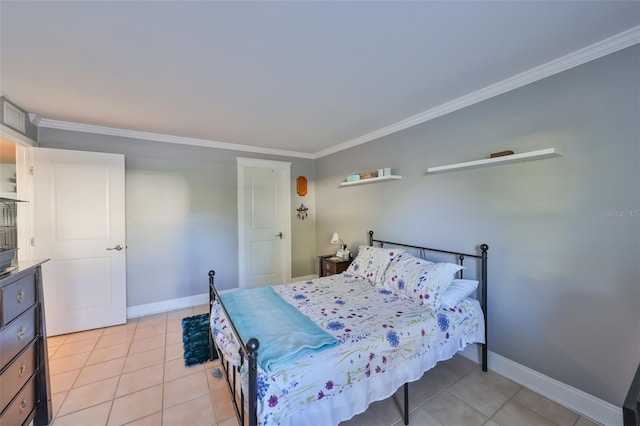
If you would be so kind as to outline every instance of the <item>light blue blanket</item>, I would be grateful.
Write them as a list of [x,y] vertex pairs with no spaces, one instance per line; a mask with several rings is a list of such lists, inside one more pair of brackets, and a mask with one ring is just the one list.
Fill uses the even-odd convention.
[[338,344],[337,339],[327,333],[307,317],[280,297],[271,287],[261,287],[256,289],[244,290],[220,295],[221,300],[228,314],[244,342],[253,337],[258,338],[260,345],[258,352],[258,363],[264,370],[275,371],[313,352],[323,350]]

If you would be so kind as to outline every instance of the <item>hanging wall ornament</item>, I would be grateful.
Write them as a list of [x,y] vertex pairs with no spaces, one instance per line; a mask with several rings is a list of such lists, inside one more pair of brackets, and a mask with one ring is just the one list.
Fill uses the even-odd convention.
[[305,196],[307,193],[307,179],[303,176],[299,176],[296,181],[297,190],[297,194],[300,196]]
[[301,204],[299,208],[297,208],[297,213],[298,211],[297,217],[302,220],[303,220],[307,217],[307,213],[309,209],[302,204]]

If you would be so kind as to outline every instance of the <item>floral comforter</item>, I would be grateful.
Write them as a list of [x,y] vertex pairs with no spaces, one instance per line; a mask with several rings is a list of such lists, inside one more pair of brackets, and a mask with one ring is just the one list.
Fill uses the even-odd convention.
[[[339,341],[338,346],[312,354],[293,364],[272,373],[258,368],[258,423],[266,426],[292,423],[291,418],[316,411],[334,423],[347,419],[365,409],[370,402],[388,397],[404,382],[416,380],[437,362],[451,357],[468,343],[484,342],[484,325],[482,313],[478,301],[467,299],[453,309],[443,309],[433,312],[407,298],[396,295],[390,291],[373,285],[368,281],[344,273],[317,279],[273,286],[274,290],[286,301],[306,315]],[[219,304],[215,301],[211,321],[217,345],[230,359],[237,358],[237,344]],[[331,406],[336,395],[353,396],[359,407],[350,408],[341,403],[339,407]],[[260,341],[262,348],[269,343]],[[364,394],[367,401],[361,402]]]

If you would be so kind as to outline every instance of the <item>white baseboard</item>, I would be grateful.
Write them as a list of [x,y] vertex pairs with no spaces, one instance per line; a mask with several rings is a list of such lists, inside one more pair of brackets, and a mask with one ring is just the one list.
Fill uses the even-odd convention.
[[207,293],[202,294],[175,299],[128,307],[127,310],[127,318],[133,318],[153,314],[202,305],[205,305],[209,303],[209,294]]
[[[488,351],[488,368],[493,371],[585,417],[606,426],[619,426],[623,424],[622,409],[573,387],[553,379],[527,367],[510,360],[498,354]],[[460,354],[474,361],[479,363],[480,359],[479,346],[475,345],[468,345]]]
[[316,274],[311,274],[313,275],[309,275],[297,277],[292,278],[291,282],[294,282],[306,280],[310,280],[318,278],[318,275]]

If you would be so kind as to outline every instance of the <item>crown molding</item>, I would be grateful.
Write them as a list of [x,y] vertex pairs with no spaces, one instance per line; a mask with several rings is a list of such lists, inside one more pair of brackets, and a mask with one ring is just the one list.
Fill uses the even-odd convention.
[[438,106],[395,123],[316,153],[315,158],[320,158],[409,128],[505,93],[591,61],[631,46],[640,43],[640,25],[628,30],[526,71]]
[[37,142],[28,137],[1,123],[0,124],[0,134],[2,137],[4,139],[15,144],[23,146],[37,146]]
[[39,127],[50,128],[146,140],[152,141],[264,154],[298,158],[316,159],[354,147],[429,121],[524,86],[631,46],[640,43],[640,25],[549,62],[425,111],[390,125],[315,153],[306,153],[199,139],[106,127],[47,119],[36,115],[31,115],[32,122]]
[[40,127],[73,131],[137,139],[159,142],[221,149],[255,153],[289,157],[313,159],[315,158],[313,154],[291,151],[244,145],[201,139],[176,136],[108,127],[54,120],[37,117],[37,126]]

